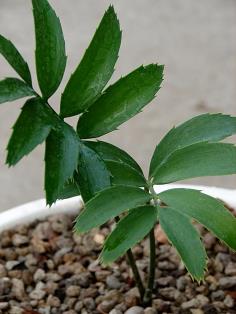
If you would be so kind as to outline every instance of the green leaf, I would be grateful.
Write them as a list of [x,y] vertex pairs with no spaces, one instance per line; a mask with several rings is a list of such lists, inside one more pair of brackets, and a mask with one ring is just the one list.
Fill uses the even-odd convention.
[[45,187],[47,203],[50,205],[58,199],[61,192],[65,184],[69,179],[73,177],[74,172],[77,168],[78,160],[78,152],[79,154],[78,145],[78,139],[76,134],[72,127],[62,122],[60,129],[56,130],[52,130],[48,137],[46,141],[45,164]]
[[139,187],[143,187],[147,185],[145,177],[139,172],[135,169],[126,164],[118,162],[119,161],[112,161],[108,160],[107,162],[106,160],[106,165],[112,176],[112,180],[111,180],[113,185],[129,185]]
[[71,77],[62,96],[61,103],[61,115],[64,117],[72,116],[85,111],[99,96],[112,75],[114,70],[114,66],[117,60],[121,41],[121,33],[118,20],[115,11],[111,5],[103,17],[103,18],[81,62]]
[[31,86],[32,84],[31,76],[30,71],[28,65],[23,58],[19,52],[13,44],[13,43],[1,35],[0,36],[0,52],[3,56],[21,77],[21,78]]
[[13,132],[7,147],[8,153],[6,162],[11,166],[15,164],[26,155],[28,155],[34,148],[40,144],[46,139],[50,132],[54,124],[54,117],[51,112],[39,98],[32,98],[26,102],[22,109],[22,111],[15,124],[13,127]]
[[131,248],[145,237],[148,233],[153,227],[157,220],[157,212],[155,207],[151,206],[142,206],[130,210],[128,214],[123,219],[119,221],[116,227],[106,240],[100,258],[103,263],[107,264],[111,263],[124,254],[127,250]]
[[60,192],[58,196],[58,199],[67,199],[73,197],[78,196],[80,195],[80,191],[79,187],[77,183],[74,179],[70,179],[64,186]]
[[34,17],[35,28],[36,44],[36,50],[35,54],[36,60],[37,75],[40,88],[44,98],[48,99],[57,89],[63,77],[66,64],[65,45],[63,34],[60,22],[54,11],[50,5],[47,0],[32,0]]
[[141,111],[144,106],[154,99],[155,95],[160,88],[163,75],[163,66],[161,65],[152,64],[147,66],[142,66],[137,69],[107,88],[100,98],[89,108],[87,112],[82,115],[77,126],[78,133],[81,138],[92,138],[101,136],[114,130],[120,125]]
[[220,239],[226,243],[230,247],[236,251],[236,219],[224,205],[221,201],[195,190],[178,188],[179,189],[174,189],[168,190],[159,194],[160,199],[169,206],[170,206],[179,212],[187,215],[193,218],[203,225],[212,232]]
[[211,114],[207,113],[193,118],[178,126],[169,131],[165,137],[161,141],[157,146],[153,155],[150,167],[150,176],[155,176],[155,172],[164,164],[171,154],[180,149],[197,143],[210,141],[213,142],[219,141],[231,135],[236,133],[236,117],[232,117],[227,115],[217,114]]
[[208,176],[227,175],[236,173],[236,147],[231,144],[221,143],[198,143],[176,151],[162,164],[160,168],[155,171],[153,179],[153,183],[158,184],[163,184],[177,181],[185,179],[197,177]]
[[204,271],[206,267],[206,258],[207,258],[205,250],[198,233],[191,223],[190,218],[184,215],[183,215],[171,208],[166,207],[159,209],[159,215],[160,223],[162,228],[166,234],[169,240],[177,250],[187,269],[194,278],[199,281],[204,278]]
[[98,192],[110,186],[111,184],[110,178],[111,176],[104,162],[98,154],[94,151],[82,143],[78,146],[80,147],[79,159],[78,178],[81,194],[85,203],[94,196]]
[[113,186],[99,193],[87,203],[85,205],[85,209],[78,217],[76,222],[75,229],[78,232],[85,232],[91,229],[101,225],[106,222],[110,219],[117,216],[126,210],[133,208],[140,205],[143,205],[153,197],[150,194],[139,188],[127,186]]
[[29,86],[23,81],[16,78],[7,78],[1,81],[0,82],[0,104],[3,103],[13,101],[22,98],[34,95],[35,93],[30,86]]
[[100,155],[103,160],[108,161],[116,161],[127,165],[133,168],[142,174],[144,174],[143,173],[140,167],[134,159],[127,153],[123,150],[109,143],[108,143],[101,141],[83,141],[86,145],[94,150]]

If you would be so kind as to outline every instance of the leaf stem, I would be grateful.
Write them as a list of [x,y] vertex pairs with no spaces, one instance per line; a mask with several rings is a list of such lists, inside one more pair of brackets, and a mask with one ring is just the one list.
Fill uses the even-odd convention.
[[152,294],[154,286],[155,273],[156,259],[156,250],[155,239],[154,228],[152,228],[149,234],[150,248],[150,255],[149,274],[147,287],[146,289],[143,300],[144,305],[150,305],[150,304],[152,300]]
[[[145,290],[140,274],[131,249],[129,249],[126,254],[128,261],[129,264],[132,270],[134,278],[137,288],[138,288],[141,300],[142,301],[144,297],[145,291]],[[116,224],[117,223],[118,223],[120,219],[119,217],[115,217]]]

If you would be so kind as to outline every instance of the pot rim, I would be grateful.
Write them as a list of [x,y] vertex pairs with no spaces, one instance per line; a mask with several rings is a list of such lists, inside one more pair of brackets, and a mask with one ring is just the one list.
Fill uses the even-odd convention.
[[[37,219],[42,219],[55,214],[78,214],[83,207],[83,202],[80,196],[58,201],[50,207],[46,205],[45,199],[41,199],[34,201],[12,208],[0,213],[0,232],[14,227],[19,224],[32,222]],[[163,185],[155,186],[155,191],[158,193],[173,188],[190,188],[200,190],[204,193],[209,195],[215,197],[219,198],[236,211],[236,190],[216,187],[197,185],[175,184],[167,184]]]

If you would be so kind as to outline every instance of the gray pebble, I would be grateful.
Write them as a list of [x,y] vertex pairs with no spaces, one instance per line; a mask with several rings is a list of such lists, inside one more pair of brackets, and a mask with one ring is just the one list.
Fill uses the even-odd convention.
[[227,295],[224,301],[224,304],[229,308],[233,308],[234,306],[234,299],[229,295]]
[[219,286],[223,289],[226,289],[231,288],[235,286],[236,286],[236,276],[232,276],[234,277],[224,277],[220,278],[219,282]]
[[12,239],[13,245],[17,247],[29,243],[29,237],[27,236],[22,235],[18,234],[14,234],[13,238]]
[[66,288],[66,295],[70,297],[75,297],[79,296],[80,292],[80,288],[81,287],[72,285]]
[[135,306],[131,308],[126,311],[125,314],[144,314],[144,310],[143,308],[138,306]]
[[119,289],[121,287],[121,283],[118,278],[113,275],[111,275],[107,277],[106,280],[107,286],[111,289]]
[[8,308],[9,304],[8,302],[0,302],[0,310],[4,310]]
[[117,309],[114,309],[110,311],[109,314],[122,314],[122,312],[121,311]]
[[33,278],[35,282],[38,282],[44,280],[46,276],[46,274],[44,270],[39,268],[39,270],[38,268],[34,274]]

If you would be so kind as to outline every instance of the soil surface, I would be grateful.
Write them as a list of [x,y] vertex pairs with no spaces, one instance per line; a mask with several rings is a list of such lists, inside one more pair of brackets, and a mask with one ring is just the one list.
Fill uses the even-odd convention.
[[[107,225],[82,236],[72,234],[73,217],[62,215],[54,215],[45,220],[36,222],[7,231],[0,234],[0,313],[19,314],[74,314],[78,313],[143,314],[165,313],[198,314],[236,313],[236,255],[231,252],[204,229],[200,228],[207,250],[209,258],[205,281],[199,284],[191,279],[173,248],[168,244],[160,244],[157,248],[157,266],[154,295],[152,307],[144,308],[139,304],[138,293],[131,272],[128,267],[125,258],[120,259],[110,267],[102,267],[98,262],[98,256],[105,238],[110,231]],[[149,250],[148,241],[144,241],[133,249],[142,276],[145,280],[147,275]]]

